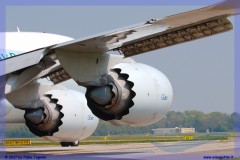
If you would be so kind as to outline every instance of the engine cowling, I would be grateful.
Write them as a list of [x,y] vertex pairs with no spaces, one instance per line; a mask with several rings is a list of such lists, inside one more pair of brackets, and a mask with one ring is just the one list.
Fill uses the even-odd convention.
[[[69,90],[53,90],[47,92],[39,101],[32,105],[32,109],[27,109],[24,116],[26,121],[26,124],[31,132],[38,136],[43,137],[47,139],[52,141],[69,142],[76,142],[80,140],[84,139],[90,136],[95,130],[98,124],[98,118],[94,116],[89,108],[88,108],[85,96],[80,92]],[[34,110],[34,105],[37,106]]]
[[162,73],[156,69],[147,65],[138,63],[129,64],[127,63],[120,63],[114,67],[108,75],[98,82],[107,81],[107,84],[100,86],[91,86],[87,87],[86,97],[88,102],[89,107],[95,115],[101,119],[111,122],[112,124],[119,125],[142,126],[152,124],[162,119],[167,112],[172,103],[173,94],[172,87],[167,77]]

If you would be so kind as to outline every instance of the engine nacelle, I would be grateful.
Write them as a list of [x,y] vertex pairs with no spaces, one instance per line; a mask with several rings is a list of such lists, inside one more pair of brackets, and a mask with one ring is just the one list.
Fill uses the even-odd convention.
[[103,80],[107,81],[107,84],[103,86],[95,86],[87,87],[86,97],[88,102],[89,107],[95,115],[101,119],[108,121],[116,125],[142,126],[152,124],[162,119],[167,112],[172,103],[173,94],[172,87],[167,77],[162,73],[156,69],[147,65],[136,63],[131,64],[125,63],[120,63],[114,67],[111,71]]
[[[84,95],[80,92],[69,90],[53,90],[47,92],[44,97],[42,97],[39,101],[32,105],[32,109],[28,109],[25,113],[26,124],[31,132],[38,136],[46,138],[53,141],[68,142],[75,142],[86,138],[90,136],[95,130],[98,124],[98,118],[94,116],[89,108],[88,108],[86,99]],[[35,110],[34,106],[37,106]]]

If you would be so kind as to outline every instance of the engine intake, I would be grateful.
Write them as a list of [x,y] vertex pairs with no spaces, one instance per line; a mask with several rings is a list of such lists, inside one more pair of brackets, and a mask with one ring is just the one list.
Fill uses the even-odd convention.
[[58,99],[54,98],[53,99],[51,94],[45,94],[45,95],[41,100],[42,104],[35,109],[30,109],[26,110],[24,117],[26,121],[26,124],[31,132],[38,136],[42,137],[43,136],[53,136],[54,133],[59,131],[58,127],[62,125],[62,121],[61,120],[64,115],[61,111],[62,107],[62,105],[58,104]]
[[128,114],[129,112],[129,108],[130,108],[135,104],[132,100],[135,96],[136,95],[132,88],[134,84],[130,81],[128,81],[128,75],[123,73],[122,75],[121,70],[122,69],[112,69],[110,74],[108,76],[109,82],[107,85],[98,87],[90,87],[87,89],[86,96],[88,102],[88,106],[89,106],[93,113],[101,119],[106,120],[111,120],[116,119],[120,120],[123,116]]
[[31,132],[38,136],[46,138],[53,141],[68,142],[66,143],[73,142],[77,142],[77,140],[81,140],[86,138],[90,136],[95,130],[98,124],[98,118],[94,116],[89,108],[88,108],[86,100],[83,94],[79,92],[70,90],[53,90],[47,92],[40,100],[30,106],[32,107],[27,107],[26,111],[24,116],[26,121],[26,124]]
[[[165,75],[159,71],[149,66],[143,64],[135,63],[131,64],[125,63],[120,63],[113,68],[108,75],[102,77],[102,79],[96,81],[94,86],[88,86],[87,88],[86,97],[89,107],[96,116],[103,120],[108,121],[116,125],[124,125],[141,126],[150,124],[154,123],[162,118],[167,112],[172,102],[172,89],[171,85],[169,81]],[[98,82],[103,82],[102,85]]]

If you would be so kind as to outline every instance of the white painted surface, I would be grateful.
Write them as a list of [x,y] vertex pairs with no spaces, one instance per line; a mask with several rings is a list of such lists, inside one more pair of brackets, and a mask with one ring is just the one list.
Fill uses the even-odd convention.
[[[3,42],[0,47],[0,57],[1,59],[0,64],[1,68],[0,72],[0,76],[25,68],[38,63],[41,59],[46,53],[46,47],[52,46],[53,45],[71,40],[72,40],[72,38],[64,36],[53,34],[45,33],[23,32],[8,32],[6,33],[0,33],[0,38]],[[11,57],[10,53],[14,53],[12,55],[16,55]],[[7,54],[9,58],[6,57]]]
[[121,63],[113,68],[121,68],[121,73],[125,73],[129,75],[128,80],[134,83],[132,90],[136,93],[136,96],[133,98],[134,106],[131,107],[128,115],[124,116],[120,121],[116,120],[110,122],[117,125],[121,125],[140,126],[152,124],[162,119],[167,112],[172,103],[173,97],[173,93],[171,84],[166,76],[162,73],[154,68],[147,65],[142,64],[138,63],[130,64],[125,64]]
[[58,101],[57,104],[62,105],[62,107],[61,111],[64,115],[62,119],[61,120],[63,124],[59,127],[59,131],[53,134],[53,136],[46,136],[45,138],[49,140],[56,141],[63,141],[69,142],[77,140],[81,140],[86,138],[90,136],[95,130],[98,124],[98,118],[94,116],[88,107],[87,104],[84,94],[80,92],[68,90],[63,91],[59,90],[53,90],[48,92],[47,93],[47,94],[51,94],[53,99],[55,98],[59,100]]

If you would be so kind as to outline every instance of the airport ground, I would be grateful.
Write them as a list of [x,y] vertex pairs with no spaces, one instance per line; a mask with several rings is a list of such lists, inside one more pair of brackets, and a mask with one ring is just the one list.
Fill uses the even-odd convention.
[[[227,139],[213,140],[182,141],[160,142],[155,141],[151,142],[139,143],[134,142],[122,143],[105,143],[87,144],[81,145],[77,147],[71,147],[63,148],[58,145],[54,144],[50,145],[42,145],[42,144],[30,146],[1,147],[1,159],[24,159],[22,160],[31,159],[36,159],[40,160],[47,159],[53,159],[62,160],[69,159],[73,160],[78,159],[118,160],[122,159],[141,160],[150,160],[154,159],[169,160],[177,160],[182,159],[186,160],[211,159],[232,159],[240,156],[240,137],[232,137]],[[107,140],[101,140],[106,142]]]

